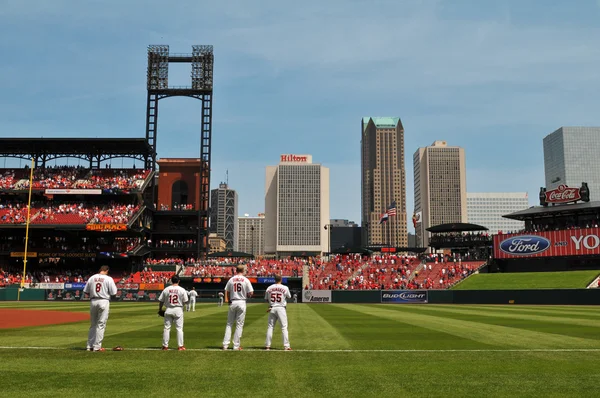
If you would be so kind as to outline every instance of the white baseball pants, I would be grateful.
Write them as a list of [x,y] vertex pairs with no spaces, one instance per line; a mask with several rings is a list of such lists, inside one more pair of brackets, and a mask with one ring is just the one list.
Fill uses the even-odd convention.
[[266,339],[265,347],[270,347],[272,342],[273,332],[275,325],[279,319],[283,337],[283,344],[284,348],[290,348],[290,345],[288,331],[288,323],[286,309],[285,307],[273,307],[269,313],[268,318],[268,323]]
[[225,334],[223,342],[223,347],[228,347],[230,343],[232,331],[232,327],[235,321],[236,326],[235,331],[233,338],[233,349],[239,349],[245,320],[246,312],[246,301],[242,300],[233,301],[229,308]]
[[224,300],[222,297],[220,297],[218,302],[218,306],[223,306]]
[[188,304],[188,312],[190,309],[191,306],[191,311],[195,312],[196,299],[190,299],[189,303]]
[[109,316],[109,307],[110,301],[105,299],[93,299],[90,304],[90,327],[88,335],[87,348],[97,350],[101,348],[104,336],[106,324]]
[[170,338],[170,332],[172,324],[175,324],[177,335],[178,348],[184,346],[184,331],[183,333],[184,317],[183,310],[180,306],[176,308],[168,308],[165,313],[164,320],[163,343],[163,347],[168,347]]

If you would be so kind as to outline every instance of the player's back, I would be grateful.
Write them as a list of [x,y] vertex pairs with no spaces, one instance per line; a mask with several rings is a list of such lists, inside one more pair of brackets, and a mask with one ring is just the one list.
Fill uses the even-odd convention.
[[90,299],[104,299],[108,300],[112,296],[117,294],[117,289],[115,284],[113,278],[107,275],[100,274],[96,274],[89,278],[84,289],[84,292],[89,294]]
[[284,285],[280,284],[273,284],[267,288],[265,295],[266,300],[268,301],[271,307],[286,307],[288,298],[292,298],[288,287]]
[[159,301],[163,302],[168,309],[173,308],[183,307],[185,303],[189,301],[187,291],[179,286],[170,286],[165,288],[159,297]]
[[236,275],[229,280],[226,286],[226,289],[229,293],[231,301],[238,300],[245,300],[248,298],[249,294],[253,292],[253,288],[249,280],[245,276],[241,275]]

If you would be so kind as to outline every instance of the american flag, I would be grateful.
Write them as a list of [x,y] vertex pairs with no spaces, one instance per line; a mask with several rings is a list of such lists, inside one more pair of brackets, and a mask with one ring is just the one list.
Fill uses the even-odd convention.
[[384,223],[388,221],[388,213],[386,212],[387,213],[383,213],[380,218],[380,224]]
[[396,203],[394,200],[388,209],[387,212],[387,214],[390,216],[396,216],[397,214]]

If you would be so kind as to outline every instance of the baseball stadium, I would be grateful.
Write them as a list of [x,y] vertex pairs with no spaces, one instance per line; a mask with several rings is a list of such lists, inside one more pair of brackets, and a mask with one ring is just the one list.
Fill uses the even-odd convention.
[[[598,382],[600,346],[600,203],[589,201],[589,187],[541,191],[539,205],[504,217],[525,222],[525,230],[492,234],[479,224],[447,223],[428,228],[430,247],[356,247],[282,258],[223,250],[212,244],[209,232],[213,90],[213,47],[193,45],[192,54],[172,54],[167,46],[148,47],[146,136],[127,138],[0,138],[0,157],[20,160],[21,168],[0,168],[0,356],[3,396],[164,396],[171,393],[198,396],[266,396],[283,393],[299,396],[592,396]],[[158,102],[181,96],[196,101],[201,118],[199,158],[158,158]],[[162,311],[162,296],[174,284],[198,296],[192,305],[180,306],[185,344],[161,340],[170,308]],[[110,268],[105,274],[116,286],[105,312],[103,338],[90,345],[90,305],[103,298],[86,286],[104,265]],[[275,324],[272,346],[266,346],[265,335],[276,303],[264,301],[265,293],[280,275],[290,294],[284,307],[290,347],[282,340],[279,323]],[[243,300],[243,332],[232,348],[224,334],[235,300]],[[190,63],[192,72],[190,87],[169,87],[168,63]],[[240,265],[254,292],[228,289]],[[132,168],[115,167],[123,157],[136,163]],[[174,303],[189,302],[187,292]],[[61,162],[65,159],[77,159],[76,165]]]

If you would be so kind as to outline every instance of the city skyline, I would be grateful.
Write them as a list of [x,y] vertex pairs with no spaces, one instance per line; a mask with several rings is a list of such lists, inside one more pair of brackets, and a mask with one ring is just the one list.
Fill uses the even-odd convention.
[[[514,0],[497,3],[434,1],[376,1],[361,3],[307,1],[297,5],[268,1],[203,4],[182,0],[170,8],[172,19],[165,20],[158,2],[149,0],[144,8],[133,2],[74,3],[34,1],[9,3],[2,8],[0,31],[11,40],[0,43],[0,49],[11,56],[3,61],[2,71],[5,82],[0,99],[0,117],[3,137],[143,137],[145,124],[146,45],[168,43],[174,52],[187,52],[192,44],[212,44],[215,50],[215,84],[212,189],[229,168],[231,182],[242,199],[240,209],[253,214],[263,211],[264,165],[280,153],[311,153],[331,170],[331,217],[360,220],[359,143],[355,136],[357,119],[364,114],[401,116],[406,131],[405,144],[407,154],[435,140],[447,140],[469,152],[468,192],[525,191],[532,197],[545,182],[541,139],[563,125],[597,126],[600,82],[596,69],[600,56],[595,50],[600,8],[596,1],[547,5],[543,0],[525,2]],[[199,144],[197,104],[192,100],[174,99],[161,106],[161,122],[165,124],[157,144],[160,158],[197,157]],[[413,209],[412,163],[406,163],[407,212],[410,217]],[[173,85],[186,84],[190,72],[174,66],[169,75]],[[382,11],[395,17],[393,24],[381,24]],[[377,62],[370,61],[364,52],[377,54]]]

